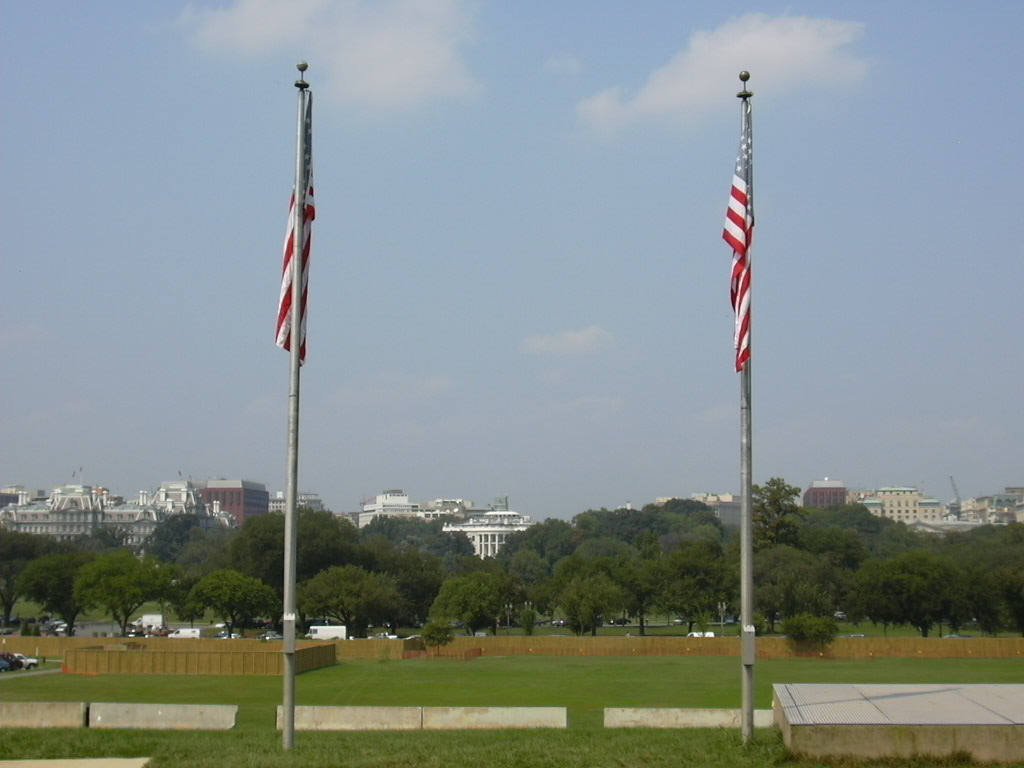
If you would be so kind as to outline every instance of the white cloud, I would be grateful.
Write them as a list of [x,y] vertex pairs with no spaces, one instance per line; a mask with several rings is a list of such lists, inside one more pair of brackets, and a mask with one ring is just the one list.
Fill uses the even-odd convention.
[[179,20],[191,33],[196,44],[210,53],[262,56],[293,50],[296,60],[307,59],[310,63],[309,79],[336,102],[382,108],[408,108],[440,99],[459,98],[472,94],[478,87],[461,56],[461,49],[474,39],[474,15],[469,0],[236,0],[230,7],[219,9],[199,9],[188,5]]
[[582,62],[578,57],[571,54],[562,54],[549,57],[544,65],[546,70],[556,74],[574,76],[578,74],[582,71]]
[[730,98],[740,85],[737,76],[742,69],[752,72],[751,90],[763,89],[775,93],[818,84],[835,86],[860,82],[867,68],[866,60],[850,51],[850,47],[862,34],[865,26],[861,23],[788,16],[774,18],[761,14],[750,14],[729,22],[710,32],[700,31],[693,34],[687,47],[675,55],[666,65],[652,73],[645,84],[632,96],[620,87],[607,88],[577,105],[578,118],[600,132],[610,133],[634,121],[652,118],[695,119],[708,110],[733,104],[735,100]]
[[383,374],[352,386],[338,390],[332,394],[332,401],[335,405],[354,408],[377,407],[403,407],[441,396],[453,390],[457,383],[452,377],[443,375],[433,376],[425,376],[390,374]]
[[548,335],[542,335],[530,337],[524,340],[521,345],[521,350],[528,353],[564,358],[592,354],[610,345],[613,340],[612,334],[606,330],[597,326],[591,326],[587,328],[576,330],[568,330]]

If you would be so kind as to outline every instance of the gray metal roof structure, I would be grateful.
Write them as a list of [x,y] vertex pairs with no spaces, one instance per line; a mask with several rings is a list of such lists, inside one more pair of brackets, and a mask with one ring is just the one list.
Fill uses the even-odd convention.
[[977,759],[1003,761],[1024,761],[1024,685],[1004,684],[961,685],[957,684],[776,684],[774,688],[775,722],[782,730],[785,743],[795,752],[816,756],[903,757],[918,755],[945,755],[965,751]]

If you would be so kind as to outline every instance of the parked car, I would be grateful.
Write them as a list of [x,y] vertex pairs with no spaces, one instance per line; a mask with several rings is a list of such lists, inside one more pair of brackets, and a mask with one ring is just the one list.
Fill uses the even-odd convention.
[[19,653],[12,654],[21,662],[24,669],[33,669],[39,667],[39,661],[37,658],[27,657]]
[[0,652],[0,660],[4,661],[7,665],[7,671],[14,670],[20,670],[24,664],[12,653],[8,652]]
[[260,640],[269,642],[276,641],[282,641],[283,637],[280,633],[273,631],[269,631],[264,633],[260,636]]
[[3,658],[0,658],[0,673],[8,671],[12,669],[10,662]]

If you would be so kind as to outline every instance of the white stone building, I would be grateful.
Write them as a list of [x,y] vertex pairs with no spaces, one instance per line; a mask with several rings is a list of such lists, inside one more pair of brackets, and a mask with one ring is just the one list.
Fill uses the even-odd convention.
[[492,557],[498,553],[510,534],[525,530],[531,525],[530,517],[515,512],[502,509],[496,509],[479,515],[475,515],[461,522],[444,524],[443,531],[452,533],[459,532],[464,533],[470,540],[473,545],[476,556],[481,558]]
[[372,499],[364,500],[362,511],[358,515],[358,528],[365,527],[378,517],[421,518],[419,504],[410,502],[408,495],[402,489],[394,489],[385,491]]

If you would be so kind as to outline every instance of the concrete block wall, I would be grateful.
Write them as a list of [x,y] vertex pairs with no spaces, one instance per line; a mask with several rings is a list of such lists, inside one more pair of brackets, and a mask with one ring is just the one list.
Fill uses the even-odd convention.
[[[742,728],[742,711],[737,709],[677,708],[605,708],[604,713],[604,728],[665,728],[669,729],[690,728]],[[773,711],[768,709],[754,711],[754,728],[773,728]]]
[[88,705],[83,702],[0,702],[0,728],[82,728],[87,726]]
[[[392,730],[438,730],[568,728],[567,709],[559,707],[334,707],[328,706],[314,707],[296,706],[295,711],[295,729],[301,731]],[[281,730],[283,722],[283,707],[277,706],[277,727]]]
[[[422,726],[421,707],[327,706],[295,706],[295,729],[299,731],[391,730],[419,730]],[[277,729],[283,729],[283,707],[278,705],[276,717]]]
[[428,730],[503,729],[567,728],[567,709],[559,707],[423,707],[423,729]]
[[92,703],[89,708],[88,728],[105,729],[202,730],[229,730],[235,727],[238,707],[234,705],[145,704],[133,703]]

